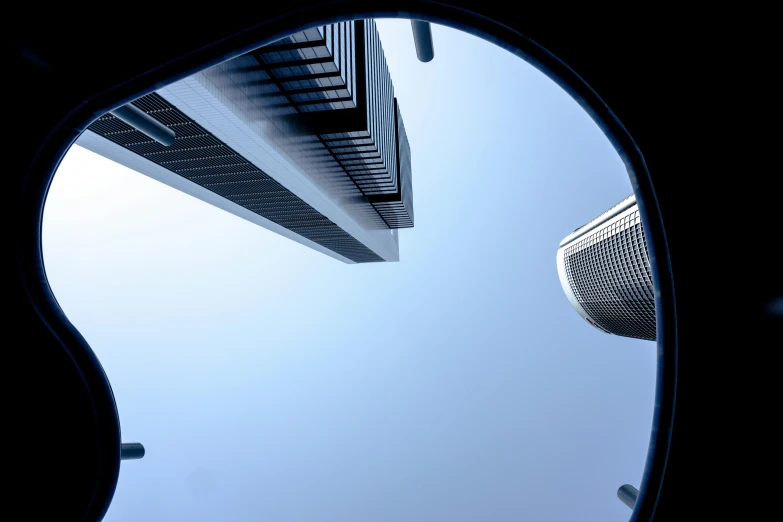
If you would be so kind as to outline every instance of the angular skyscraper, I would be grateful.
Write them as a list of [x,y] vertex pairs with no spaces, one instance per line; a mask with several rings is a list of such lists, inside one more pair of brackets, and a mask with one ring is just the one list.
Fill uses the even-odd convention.
[[650,340],[656,340],[656,327],[654,289],[647,246],[635,196],[632,195],[564,238],[557,252],[557,267],[562,287],[568,299],[574,308],[588,323],[605,332],[622,336]]
[[208,69],[134,101],[131,105],[167,128],[164,132],[174,131],[173,144],[160,143],[114,113],[100,117],[79,137],[77,144],[200,199],[342,261],[356,263],[399,260],[398,228],[413,227],[413,217],[410,147],[375,23],[369,19],[317,27],[303,31]]

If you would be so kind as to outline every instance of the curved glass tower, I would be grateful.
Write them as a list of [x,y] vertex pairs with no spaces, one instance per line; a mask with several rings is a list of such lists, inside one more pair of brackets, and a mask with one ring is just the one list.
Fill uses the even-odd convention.
[[650,340],[656,340],[656,327],[654,289],[647,247],[635,196],[633,194],[564,238],[557,252],[557,267],[562,287],[568,299],[574,308],[588,323],[605,332],[622,336]]

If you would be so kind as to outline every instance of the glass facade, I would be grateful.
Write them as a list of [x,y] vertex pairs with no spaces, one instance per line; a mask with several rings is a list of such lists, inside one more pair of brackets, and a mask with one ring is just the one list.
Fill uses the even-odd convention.
[[[558,268],[561,273],[561,282],[575,307],[590,324],[606,332],[622,336],[651,340],[656,340],[655,296],[648,251],[637,205],[634,199],[632,205],[614,207],[577,231],[562,244],[558,253]],[[620,207],[621,211],[613,214],[612,209]]]
[[[411,156],[403,121],[375,23],[370,20],[358,20],[304,30],[195,75],[202,82],[211,86],[228,109],[263,130],[265,142],[291,161],[312,182],[367,230],[413,227]],[[219,139],[161,95],[155,92],[136,101],[134,105],[176,132],[175,144],[166,148],[108,113],[94,123],[89,130],[255,213],[356,262],[382,261],[381,257],[275,180],[275,171],[266,171],[232,149],[231,139]]]
[[383,261],[379,256],[280,184],[154,92],[134,102],[135,106],[175,131],[177,136],[174,145],[166,147],[110,114],[104,115],[90,126],[89,130],[251,211],[357,263]]
[[285,96],[283,102],[298,112],[309,112],[350,108],[356,108],[354,22],[344,22],[302,31],[249,53],[257,62],[258,68],[270,83],[272,92],[279,92]]
[[[295,116],[283,124],[292,125],[298,134],[298,152],[304,152],[317,166],[322,175],[332,180],[339,176],[355,186],[387,228],[413,227],[412,186],[410,179],[410,152],[391,78],[375,22],[371,20],[357,20],[306,30],[253,51],[240,59],[242,69],[233,68],[236,83],[253,85],[256,90],[250,96],[258,99],[258,106],[275,108],[279,115]],[[400,154],[407,154],[406,165],[400,169]],[[403,142],[398,139],[402,128]]]
[[392,193],[371,195],[369,199],[378,213],[382,216],[385,222],[392,228],[402,228],[413,227],[412,180],[410,147],[397,100],[395,98],[394,103],[395,127],[395,145],[397,153],[396,171],[397,190]]

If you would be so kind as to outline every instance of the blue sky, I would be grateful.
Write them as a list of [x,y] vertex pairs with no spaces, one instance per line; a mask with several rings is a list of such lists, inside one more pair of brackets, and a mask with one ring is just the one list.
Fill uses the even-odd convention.
[[555,264],[557,244],[566,235],[633,191],[621,160],[595,124],[567,94],[534,68],[490,43],[434,25],[435,60],[425,64],[417,62],[409,21],[381,20],[379,29],[411,144],[416,228],[400,231],[401,262],[347,265],[212,207],[76,146],[67,154],[54,180],[45,209],[43,244],[47,274],[61,307],[95,350],[111,380],[121,417],[123,440],[142,442],[148,450],[144,460],[124,462],[107,520],[366,521],[626,521],[631,513],[614,495],[621,483],[639,485],[648,446],[653,408],[656,344],[607,335],[588,326],[570,306],[560,287]]

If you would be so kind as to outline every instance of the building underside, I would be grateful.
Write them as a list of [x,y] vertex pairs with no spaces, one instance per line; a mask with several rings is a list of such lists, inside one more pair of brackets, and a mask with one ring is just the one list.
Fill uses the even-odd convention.
[[375,24],[367,19],[308,29],[218,65],[132,102],[134,106],[175,133],[174,144],[166,147],[111,113],[96,120],[76,143],[246,218],[248,211],[261,218],[251,220],[351,264],[399,260],[398,229],[414,226],[410,147]]

